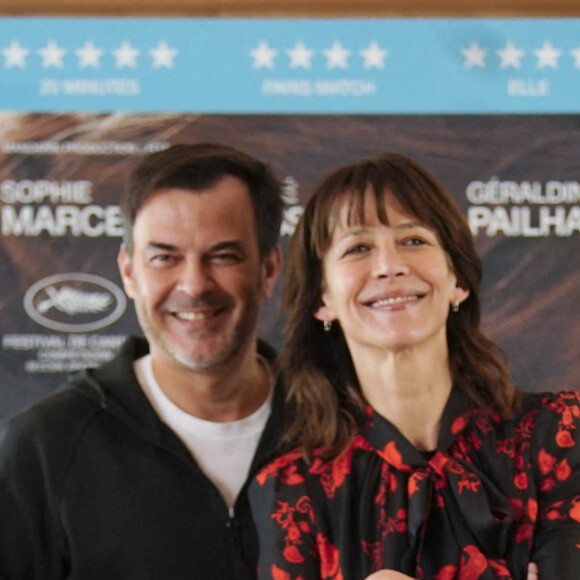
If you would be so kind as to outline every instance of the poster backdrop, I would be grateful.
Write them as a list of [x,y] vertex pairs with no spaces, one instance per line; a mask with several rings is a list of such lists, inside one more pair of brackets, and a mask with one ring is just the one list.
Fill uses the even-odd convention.
[[[0,19],[0,395],[0,419],[53,391],[68,372],[107,361],[128,333],[139,332],[132,306],[124,296],[115,262],[123,228],[118,203],[127,175],[143,155],[180,142],[219,141],[233,145],[268,162],[283,180],[287,205],[281,240],[284,249],[317,179],[337,165],[387,150],[405,154],[425,165],[452,193],[469,220],[485,269],[483,292],[485,329],[507,352],[515,378],[526,389],[538,391],[580,387],[580,364],[578,360],[580,262],[580,20],[270,20]],[[261,316],[260,334],[279,347],[282,327],[277,307],[282,282]]]

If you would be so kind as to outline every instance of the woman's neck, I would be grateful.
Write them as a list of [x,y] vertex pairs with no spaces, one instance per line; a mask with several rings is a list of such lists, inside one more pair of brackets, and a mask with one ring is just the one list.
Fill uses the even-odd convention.
[[429,451],[436,448],[443,412],[452,388],[452,379],[448,361],[446,344],[443,351],[439,348],[427,350],[415,348],[398,352],[367,352],[362,357],[360,352],[353,356],[361,390],[368,403],[380,414],[396,426],[399,430],[417,449]]

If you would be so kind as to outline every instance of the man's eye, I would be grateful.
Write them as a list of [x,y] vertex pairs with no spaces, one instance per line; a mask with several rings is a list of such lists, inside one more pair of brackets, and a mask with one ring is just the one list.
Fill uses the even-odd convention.
[[212,260],[213,260],[219,263],[236,264],[241,262],[242,258],[238,254],[230,252],[220,252],[212,256]]
[[160,265],[169,264],[176,260],[176,257],[172,255],[168,254],[159,254],[151,257],[150,260],[151,263]]

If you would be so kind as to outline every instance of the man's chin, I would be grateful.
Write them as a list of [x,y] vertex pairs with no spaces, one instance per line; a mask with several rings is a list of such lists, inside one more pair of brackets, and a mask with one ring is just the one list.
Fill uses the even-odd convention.
[[198,371],[205,370],[215,367],[226,361],[229,357],[229,351],[225,352],[199,353],[195,354],[172,353],[174,360],[180,365],[190,370]]

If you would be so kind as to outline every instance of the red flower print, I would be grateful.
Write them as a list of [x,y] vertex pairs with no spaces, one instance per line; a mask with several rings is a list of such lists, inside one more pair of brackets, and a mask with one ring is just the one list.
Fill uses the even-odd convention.
[[317,537],[317,544],[320,557],[320,568],[321,578],[330,578],[338,580],[342,575],[339,569],[339,552],[334,545],[328,542],[327,538],[320,533]]
[[550,491],[556,484],[555,480],[551,477],[548,477],[541,482],[540,486],[540,490],[545,493]]
[[571,469],[567,461],[567,459],[563,459],[560,463],[557,464],[555,471],[556,478],[560,481],[563,481],[569,478],[571,474]]
[[451,430],[453,434],[457,434],[458,433],[464,429],[467,423],[466,417],[464,416],[460,416],[453,421],[451,428]]
[[569,428],[573,425],[574,421],[572,412],[569,406],[564,411],[562,415],[562,423],[565,427]]
[[523,490],[528,488],[528,481],[527,474],[522,472],[522,473],[517,474],[514,479],[515,486],[519,489]]
[[271,517],[286,531],[285,542],[286,545],[283,551],[283,556],[286,561],[293,563],[302,563],[304,559],[298,546],[302,545],[302,533],[310,533],[310,524],[306,521],[295,521],[294,516],[296,512],[309,515],[312,523],[314,520],[308,497],[304,496],[297,501],[296,508],[291,507],[289,503],[278,501],[278,508]]
[[548,510],[545,515],[548,520],[553,520],[564,519],[561,515],[557,510]]
[[499,561],[489,560],[488,562],[490,567],[495,571],[495,575],[499,578],[511,579],[512,577],[508,569],[503,560],[498,562]]
[[292,514],[293,510],[292,510],[287,502],[278,501],[279,508],[276,511],[272,516],[278,523],[282,525],[282,527],[286,527],[288,521],[292,521]]
[[558,501],[544,509],[541,514],[541,519],[547,519],[552,521],[559,520],[565,520],[566,516],[561,511],[563,507],[564,501]]
[[409,466],[404,464],[401,453],[397,450],[395,441],[390,441],[392,442],[387,443],[382,451],[376,451],[387,463],[402,471],[409,471],[411,470]]
[[429,463],[433,468],[437,474],[442,475],[444,474],[446,466],[450,460],[446,455],[438,451],[434,455],[430,460]]
[[419,483],[429,475],[424,471],[420,471],[418,470],[412,474],[409,478],[407,488],[408,498],[412,497],[420,488]]
[[390,491],[393,492],[396,490],[397,486],[397,479],[395,474],[394,473],[390,473],[389,476],[389,483]]
[[469,474],[467,475],[463,474],[460,481],[458,483],[458,490],[460,494],[465,489],[470,491],[477,492],[477,487],[481,484],[481,480],[477,476],[473,474]]
[[272,564],[271,571],[272,579],[275,580],[291,580],[291,575],[274,564]]
[[453,565],[446,565],[434,576],[434,580],[455,580],[456,576],[457,567]]
[[541,473],[545,475],[549,474],[552,470],[556,462],[556,458],[550,454],[543,448],[539,451],[538,458],[538,462]]
[[304,559],[296,545],[287,545],[283,551],[283,555],[286,561],[293,563],[303,563]]
[[399,509],[397,512],[397,519],[394,524],[395,526],[396,531],[402,532],[406,531],[407,527],[406,519],[407,517],[406,511],[403,509]]
[[575,521],[580,522],[580,496],[576,496],[572,501],[572,506],[569,512],[570,517],[575,520]]
[[515,519],[517,520],[521,519],[521,518],[523,514],[523,505],[522,501],[516,498],[509,498],[509,501],[511,505],[514,512]]
[[469,545],[464,548],[464,552],[469,556],[467,560],[465,553],[462,557],[460,570],[458,580],[477,580],[486,569],[488,565],[485,557],[477,547],[472,545]]
[[481,432],[485,434],[490,432],[494,428],[490,424],[490,417],[496,424],[499,420],[499,417],[496,413],[489,416],[486,414],[480,414],[476,420],[476,425]]
[[276,459],[260,471],[256,478],[256,479],[260,485],[264,485],[267,479],[274,477],[282,470],[284,474],[285,468],[291,466],[289,470],[286,473],[290,472],[291,481],[287,477],[282,479],[291,485],[304,482],[303,478],[295,473],[297,468],[291,464],[302,456],[301,451],[295,450]]
[[296,510],[301,513],[308,514],[311,522],[314,522],[314,515],[311,504],[309,496],[302,496],[296,503]]
[[528,506],[527,512],[528,510],[528,515],[531,521],[534,522],[536,521],[538,512],[538,506],[537,501],[531,498],[529,499],[528,500]]
[[350,472],[352,451],[343,454],[331,461],[324,461],[318,458],[313,463],[309,471],[312,473],[321,475],[320,479],[326,494],[330,498],[334,496],[336,489],[342,485],[346,477]]
[[534,528],[533,522],[536,522],[538,506],[536,501],[530,498],[524,506],[522,501],[516,498],[510,498],[509,500],[513,510],[516,522],[520,522],[522,520],[520,525],[516,534],[516,542],[519,543],[525,540],[531,540]]
[[371,571],[374,572],[379,570],[383,568],[383,554],[384,548],[383,543],[379,541],[375,542],[368,542],[363,540],[362,543],[363,550],[366,556],[370,558],[372,562],[371,567]]
[[564,448],[572,447],[576,444],[569,431],[560,430],[556,436],[556,442],[558,446]]
[[296,485],[304,482],[304,477],[297,473],[297,465],[291,465],[286,469],[282,471],[281,476],[282,481],[286,484],[291,485]]
[[512,439],[505,439],[507,440],[499,441],[498,444],[498,452],[504,453],[510,457],[514,457],[514,440]]
[[522,541],[531,539],[533,531],[533,526],[529,523],[525,522],[518,529],[516,536],[516,543],[521,543]]

